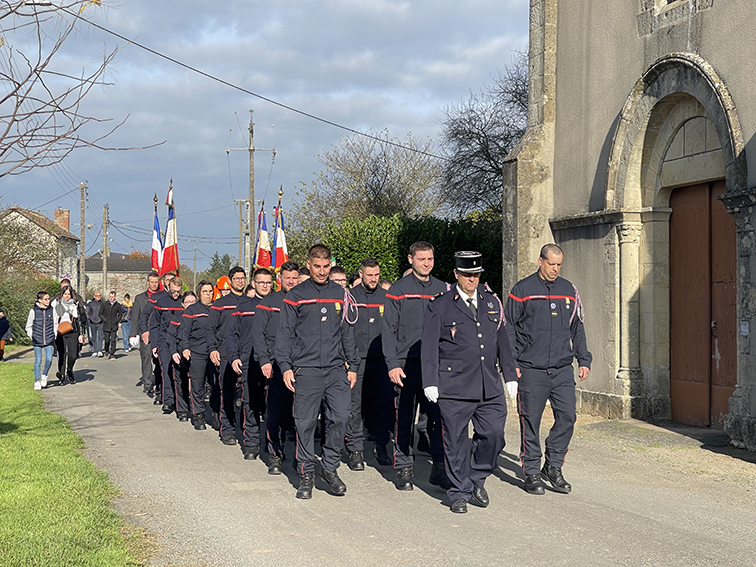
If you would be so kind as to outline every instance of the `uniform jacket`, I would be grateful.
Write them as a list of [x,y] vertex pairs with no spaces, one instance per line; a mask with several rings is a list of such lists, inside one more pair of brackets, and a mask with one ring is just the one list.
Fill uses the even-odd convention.
[[212,303],[211,312],[211,327],[212,333],[208,335],[208,347],[210,352],[218,349],[222,361],[230,361],[225,350],[225,339],[226,327],[231,314],[237,307],[239,303],[245,295],[236,295],[233,291],[227,295],[222,297]]
[[253,343],[252,336],[253,322],[256,315],[256,310],[261,298],[244,296],[241,300],[236,309],[232,311],[226,327],[226,351],[228,355],[228,361],[232,362],[237,359],[241,360],[245,367],[248,367],[253,358]]
[[51,305],[43,308],[37,301],[31,310],[30,310],[25,327],[26,333],[32,340],[33,346],[42,347],[52,345],[57,334],[57,317]]
[[209,355],[208,340],[208,336],[211,332],[211,307],[198,302],[187,307],[182,314],[181,324],[178,331],[178,343],[179,352],[189,349],[193,353],[205,356]]
[[139,336],[144,332],[148,330],[148,328],[142,328],[140,320],[141,319],[141,315],[145,309],[150,297],[149,293],[147,290],[135,296],[132,309],[132,323],[130,330],[130,336]]
[[[171,318],[170,322],[167,328],[167,336],[166,341],[168,352],[172,355],[178,353],[180,356],[181,352],[179,345],[179,335],[183,320],[182,316],[176,316]],[[185,310],[182,306],[181,315],[182,315]],[[182,361],[184,360],[182,356]]]
[[500,324],[502,315],[500,302],[494,294],[480,285],[477,290],[477,322],[456,287],[432,300],[427,306],[423,324],[421,356],[423,387],[436,386],[439,390],[439,397],[475,401],[488,400],[504,393],[503,385],[497,366],[497,361],[506,382],[517,381],[515,365],[504,324]]
[[575,357],[580,366],[590,367],[592,356],[587,349],[586,337],[583,324],[582,306],[576,288],[566,279],[559,277],[553,282],[546,282],[536,273],[516,283],[508,297],[505,309],[507,329],[514,356],[519,367],[539,369],[560,368],[571,364]]
[[389,370],[403,366],[403,359],[420,357],[420,345],[425,309],[429,300],[439,293],[443,293],[449,289],[447,284],[431,276],[428,282],[417,279],[413,272],[393,284],[386,294],[386,305],[383,319],[382,340],[383,353]]
[[151,348],[158,348],[159,352],[166,352],[172,354],[175,352],[169,343],[168,332],[170,325],[179,323],[180,318],[183,313],[183,308],[180,297],[174,300],[168,293],[164,293],[155,303],[150,317],[149,338]]
[[98,301],[93,299],[87,303],[87,307],[86,311],[87,317],[88,322],[92,325],[102,324],[102,319],[100,313],[103,301],[101,300]]
[[332,368],[349,364],[349,371],[355,372],[359,369],[360,359],[357,352],[352,325],[342,322],[344,306],[345,290],[339,284],[329,281],[322,285],[316,284],[313,279],[308,279],[290,290],[284,299],[276,339],[275,358],[282,372],[301,367]]
[[146,291],[146,303],[139,314],[138,325],[140,330],[140,334],[146,332],[150,331],[151,325],[151,316],[158,300],[162,297],[170,295],[164,290],[158,290],[150,295]]
[[275,361],[275,342],[280,318],[280,314],[284,299],[288,293],[283,291],[279,291],[270,294],[262,299],[257,307],[255,316],[253,320],[253,337],[254,357],[261,367],[267,364],[273,364]]
[[116,301],[112,304],[108,301],[103,301],[99,312],[103,325],[103,331],[117,331],[122,317],[122,307],[120,303]]
[[368,291],[363,285],[358,285],[350,290],[355,299],[359,314],[354,327],[355,339],[360,358],[383,358],[382,344],[381,340],[386,299],[386,291],[378,285],[374,291]]

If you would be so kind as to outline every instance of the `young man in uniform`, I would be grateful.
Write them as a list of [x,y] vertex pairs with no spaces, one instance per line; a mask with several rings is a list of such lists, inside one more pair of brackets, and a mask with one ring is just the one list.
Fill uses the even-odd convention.
[[[519,380],[518,410],[520,417],[522,445],[521,456],[525,477],[525,489],[529,494],[545,495],[545,481],[549,482],[555,491],[568,494],[572,487],[563,477],[562,468],[573,432],[576,418],[576,402],[573,359],[577,359],[579,368],[578,373],[581,381],[588,377],[592,356],[588,349],[583,325],[584,313],[578,290],[568,281],[558,276],[564,258],[561,248],[555,244],[547,244],[541,249],[537,272],[515,284],[509,295],[505,310],[506,326],[516,363]],[[550,401],[555,421],[545,442],[545,465],[540,469],[542,455],[539,436],[540,423],[547,399]]]
[[328,485],[334,495],[346,494],[346,486],[337,474],[350,406],[350,389],[354,385],[360,362],[354,340],[353,328],[344,320],[355,315],[354,306],[346,304],[347,294],[342,287],[328,279],[331,263],[331,252],[325,245],[317,244],[309,249],[307,263],[311,278],[291,290],[284,300],[276,342],[275,357],[283,373],[284,384],[294,393],[294,417],[297,433],[297,458],[300,483],[296,496],[301,499],[311,499],[317,460],[314,451],[315,428],[321,403],[325,401],[325,417],[328,424],[325,443],[322,449],[322,464],[321,477]]
[[428,415],[428,432],[430,439],[430,448],[433,464],[429,482],[448,490],[450,483],[444,469],[442,436],[438,406],[427,402],[422,391],[422,374],[420,357],[422,328],[425,309],[431,298],[446,291],[450,286],[430,275],[434,265],[434,250],[432,244],[425,242],[416,242],[409,249],[410,272],[391,286],[386,295],[387,299],[383,321],[382,344],[391,382],[395,384],[396,396],[395,404],[396,410],[394,449],[394,467],[397,471],[396,485],[399,490],[412,490],[414,482],[414,459],[412,448],[414,433],[415,417],[419,404]]
[[[504,429],[507,412],[506,400],[497,362],[510,391],[516,391],[517,375],[502,318],[503,309],[498,297],[479,282],[483,270],[481,253],[475,252],[456,252],[454,276],[458,283],[453,289],[429,302],[424,319],[422,338],[422,369],[424,392],[430,402],[438,405],[442,421],[446,469],[452,486],[447,493],[451,501],[451,512],[466,513],[469,500],[482,507],[488,507],[489,498],[484,486],[486,478],[496,469],[498,456],[504,445]],[[467,428],[472,420],[475,443],[471,443]]]
[[253,335],[254,357],[266,380],[266,402],[268,414],[265,424],[269,455],[268,473],[272,475],[281,474],[281,466],[285,457],[284,448],[287,426],[293,425],[291,412],[293,400],[292,393],[284,384],[281,370],[275,359],[275,345],[281,310],[284,299],[289,291],[298,284],[299,268],[295,262],[286,262],[280,268],[281,290],[266,296],[258,304],[253,322]]
[[393,391],[382,350],[381,332],[387,292],[378,285],[380,278],[380,266],[374,258],[369,257],[362,260],[358,274],[360,283],[350,290],[355,299],[359,315],[354,325],[357,348],[361,361],[355,385],[352,389],[350,418],[348,423],[345,443],[348,456],[347,464],[351,470],[364,470],[363,452],[364,448],[363,407],[365,415],[365,424],[373,435],[375,440],[373,454],[378,464],[386,466],[391,464],[386,448],[393,425]]
[[178,372],[172,357],[173,351],[169,344],[168,335],[169,326],[173,323],[179,321],[183,311],[183,307],[181,303],[182,288],[183,284],[179,278],[175,277],[170,280],[167,292],[158,299],[154,306],[150,319],[149,338],[153,356],[158,358],[161,367],[162,383],[162,410],[164,414],[169,414],[176,410],[178,416],[188,415],[188,406],[182,396],[175,394],[181,390],[176,386],[176,380],[179,379]]
[[[162,379],[161,366],[157,357],[151,354],[149,333],[150,327],[150,321],[156,302],[162,297],[167,295],[168,285],[170,281],[176,274],[173,272],[166,272],[162,277],[162,289],[157,289],[152,293],[148,293],[147,300],[144,307],[138,317],[138,328],[142,342],[147,348],[152,360],[153,368],[152,384],[154,384],[154,404],[158,405],[162,403],[162,396],[160,393],[162,386]],[[158,279],[158,288],[160,285],[160,279]]]

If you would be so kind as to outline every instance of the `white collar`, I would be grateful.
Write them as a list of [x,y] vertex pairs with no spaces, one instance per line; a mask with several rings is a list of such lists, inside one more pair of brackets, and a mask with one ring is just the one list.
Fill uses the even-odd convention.
[[468,296],[460,287],[458,284],[456,287],[458,295],[464,300],[466,305],[471,298],[473,306],[477,309],[478,304],[477,299],[477,289],[474,291],[472,296]]

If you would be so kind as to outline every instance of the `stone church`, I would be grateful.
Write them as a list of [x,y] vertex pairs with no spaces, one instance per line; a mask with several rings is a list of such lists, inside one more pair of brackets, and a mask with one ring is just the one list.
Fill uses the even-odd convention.
[[614,418],[669,418],[684,423],[725,428],[734,444],[756,450],[756,142],[756,86],[752,66],[756,58],[756,39],[749,28],[756,17],[754,0],[629,0],[609,2],[590,0],[530,0],[530,91],[528,131],[504,164],[504,288],[535,271],[539,247],[553,240],[566,251],[562,274],[578,286],[585,305],[587,334],[594,361],[590,379],[578,385],[578,410]]

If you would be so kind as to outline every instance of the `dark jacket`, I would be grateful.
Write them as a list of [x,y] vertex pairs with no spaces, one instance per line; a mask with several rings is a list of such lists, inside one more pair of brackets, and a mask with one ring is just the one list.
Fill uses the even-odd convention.
[[27,321],[26,330],[32,341],[33,346],[41,347],[52,345],[55,339],[56,333],[56,323],[52,306],[48,304],[46,307],[42,307],[39,302],[36,302],[29,314]]
[[138,325],[140,334],[146,332],[150,331],[151,325],[151,317],[154,311],[154,308],[158,300],[162,297],[170,295],[164,290],[158,290],[151,295],[147,294],[145,305],[139,314]]
[[507,382],[517,380],[514,361],[504,325],[500,324],[502,308],[498,298],[483,286],[479,286],[477,292],[477,318],[473,317],[471,310],[460,296],[456,287],[431,301],[427,306],[423,324],[421,356],[423,387],[436,386],[439,390],[439,397],[475,401],[487,400],[503,394],[504,390],[497,362]]
[[112,304],[108,301],[103,301],[99,311],[99,314],[103,324],[103,331],[106,332],[110,331],[114,332],[118,330],[118,326],[121,320],[122,314],[122,307],[120,303],[116,301]]
[[103,304],[102,300],[97,301],[94,298],[87,303],[87,308],[86,312],[88,321],[90,325],[97,325],[102,323],[102,320],[100,312]]
[[147,290],[135,296],[132,309],[131,318],[133,323],[130,328],[130,336],[139,336],[145,332],[150,328],[148,326],[143,328],[141,325],[141,316],[147,307],[150,298],[159,292],[155,291],[151,296]]
[[386,305],[383,319],[382,340],[383,353],[389,370],[403,366],[403,361],[409,358],[419,358],[423,321],[428,301],[438,294],[446,291],[450,287],[445,283],[431,276],[428,282],[420,280],[411,272],[393,284],[386,294]]
[[210,352],[208,348],[208,336],[211,331],[210,329],[211,307],[198,302],[187,307],[182,314],[181,324],[178,333],[178,346],[180,353],[188,349],[193,353],[198,355],[207,356]]
[[275,363],[275,343],[280,317],[280,312],[287,293],[283,291],[280,291],[270,294],[263,298],[257,306],[253,324],[252,337],[253,341],[254,357],[261,367],[267,364],[271,364]]
[[383,358],[383,353],[381,340],[387,291],[379,286],[373,291],[369,291],[362,285],[358,285],[350,290],[355,299],[358,310],[358,318],[354,325],[355,339],[359,356],[363,358]]
[[357,352],[352,325],[342,322],[344,309],[345,291],[339,284],[329,281],[321,285],[309,279],[290,290],[284,299],[276,339],[275,358],[282,372],[301,367],[326,368],[338,367],[348,363],[350,371],[356,372],[359,367],[360,359]]
[[253,362],[253,342],[252,337],[253,321],[256,315],[256,310],[261,298],[253,297],[243,297],[239,303],[236,309],[232,311],[228,322],[225,340],[227,353],[229,363],[237,359],[241,360],[245,367],[249,367],[250,363]]
[[4,340],[6,341],[12,339],[12,334],[10,324],[7,318],[4,315],[0,320],[0,340]]
[[572,364],[573,358],[577,359],[579,366],[590,367],[593,355],[588,351],[583,323],[583,308],[576,288],[566,279],[559,277],[553,282],[546,282],[536,273],[520,281],[512,288],[505,307],[506,325],[514,356],[519,366],[526,368],[540,369],[559,368]]
[[162,353],[173,354],[175,351],[169,343],[168,331],[171,324],[177,324],[183,312],[183,308],[180,297],[174,300],[169,294],[165,293],[158,300],[154,305],[150,319],[149,338],[150,348],[158,348],[162,358]]
[[226,326],[230,318],[230,314],[234,311],[244,296],[232,292],[227,295],[220,298],[213,302],[211,309],[211,332],[208,336],[208,344],[209,352],[216,350],[220,353],[222,361],[231,362],[225,350],[225,340]]

